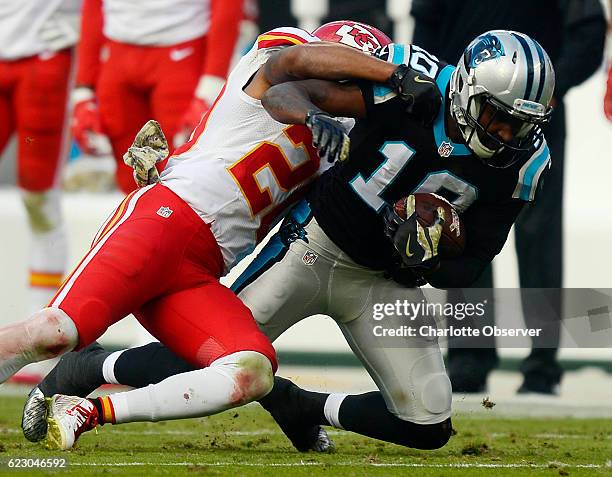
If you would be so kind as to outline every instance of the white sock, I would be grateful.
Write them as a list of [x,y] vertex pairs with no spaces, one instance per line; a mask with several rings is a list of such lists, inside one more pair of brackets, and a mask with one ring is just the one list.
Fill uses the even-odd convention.
[[324,415],[328,422],[335,428],[344,429],[339,420],[339,413],[340,407],[343,401],[347,396],[347,394],[331,393],[326,400],[324,407]]
[[68,253],[67,233],[63,221],[59,190],[54,189],[38,193],[22,191],[22,195],[28,215],[30,227],[29,274],[29,290],[28,297],[30,313],[34,313],[47,305],[61,284],[65,271]]
[[106,383],[111,384],[122,384],[116,379],[114,368],[115,364],[118,359],[126,350],[121,350],[112,353],[104,360],[102,370],[103,376]]
[[56,308],[47,308],[35,313],[30,319],[0,328],[0,383],[4,382],[23,367],[31,363],[53,358],[71,350],[78,344],[78,332],[74,323],[65,312]]
[[172,376],[159,383],[142,388],[115,394],[108,397],[112,404],[115,423],[121,423],[141,421],[155,421],[207,416],[244,404],[264,396],[271,390],[273,383],[273,375],[270,361],[262,354],[252,351],[241,351],[221,358],[212,363],[210,367]]

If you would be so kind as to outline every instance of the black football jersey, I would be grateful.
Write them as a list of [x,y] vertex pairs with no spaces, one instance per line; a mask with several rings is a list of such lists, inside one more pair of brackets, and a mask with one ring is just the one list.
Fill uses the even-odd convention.
[[541,175],[550,166],[550,154],[543,138],[526,156],[507,169],[497,169],[485,164],[463,144],[454,143],[447,135],[446,126],[449,105],[448,87],[454,67],[446,64],[416,46],[393,44],[381,49],[380,58],[397,64],[405,63],[423,74],[423,80],[434,80],[443,96],[443,104],[434,124],[426,126],[406,112],[405,102],[386,86],[365,82],[360,85],[367,107],[367,118],[358,120],[351,132],[351,151],[347,162],[337,164],[321,176],[310,191],[308,198],[313,214],[327,235],[357,263],[375,269],[386,269],[398,259],[391,244],[384,234],[382,212],[384,207],[411,193],[420,192],[436,193],[447,199],[462,216],[466,226],[466,252],[461,260],[463,267],[482,269],[502,248],[511,226],[525,202],[533,200]]

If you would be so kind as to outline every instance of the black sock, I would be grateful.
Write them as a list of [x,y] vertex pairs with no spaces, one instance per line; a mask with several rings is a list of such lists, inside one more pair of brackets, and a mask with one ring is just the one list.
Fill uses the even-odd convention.
[[171,376],[182,373],[195,370],[195,368],[160,343],[151,343],[144,346],[128,349],[121,354],[114,365],[114,373],[115,377],[120,384],[128,385],[137,388],[146,386],[150,384],[155,384]]
[[98,415],[98,423],[101,425],[105,423],[104,419],[104,415],[102,403],[100,399],[101,398],[90,398],[92,399],[88,399],[95,407],[97,411]]
[[347,396],[342,402],[339,410],[338,419],[344,430],[352,431],[370,437],[417,449],[435,449],[444,445],[448,440],[452,431],[452,426],[450,418],[440,423],[434,424],[418,424],[402,420],[389,411],[380,392],[372,392],[363,394]]
[[274,386],[271,392],[258,401],[264,408],[273,415],[280,413],[292,413],[297,416],[298,414],[303,420],[314,424],[329,425],[324,415],[324,409],[325,403],[329,394],[303,390],[288,380],[279,376],[275,376]]

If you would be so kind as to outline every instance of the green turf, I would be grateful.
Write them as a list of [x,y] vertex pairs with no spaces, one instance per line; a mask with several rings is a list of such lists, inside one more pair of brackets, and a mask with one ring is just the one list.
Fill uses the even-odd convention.
[[6,464],[13,457],[43,458],[60,456],[69,460],[70,468],[62,470],[46,470],[36,473],[50,475],[126,475],[130,476],[195,475],[263,476],[267,475],[312,476],[412,475],[427,476],[489,476],[522,475],[553,476],[612,475],[612,420],[546,419],[513,419],[497,417],[494,409],[487,413],[455,417],[454,423],[457,433],[444,448],[436,451],[416,451],[342,432],[332,433],[338,451],[333,454],[298,454],[279,432],[272,421],[259,407],[254,405],[208,418],[162,423],[133,424],[100,428],[97,435],[93,431],[84,435],[74,450],[62,453],[46,451],[39,446],[25,441],[20,432],[19,423],[23,398],[0,397],[0,475],[30,475],[33,471],[11,471]]

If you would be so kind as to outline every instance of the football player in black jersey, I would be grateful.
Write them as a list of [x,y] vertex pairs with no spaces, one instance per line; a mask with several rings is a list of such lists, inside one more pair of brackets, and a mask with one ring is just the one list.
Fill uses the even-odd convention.
[[[431,89],[435,85],[443,98],[441,108],[413,108],[409,91],[371,83],[343,84],[309,81],[286,83],[269,89],[263,103],[277,120],[307,125],[313,132],[313,141],[323,155],[333,158],[343,155],[342,127],[331,115],[360,117],[351,133],[350,158],[326,172],[233,286],[271,340],[305,317],[320,313],[331,315],[381,391],[352,396],[308,392],[279,377],[272,392],[261,401],[300,450],[312,448],[313,435],[304,435],[319,425],[330,425],[421,450],[442,447],[451,435],[451,389],[436,339],[423,337],[406,340],[406,346],[394,347],[372,334],[372,305],[402,298],[418,302],[424,299],[421,290],[414,286],[424,279],[438,288],[468,286],[501,249],[512,224],[524,203],[533,200],[540,179],[551,159],[539,126],[548,121],[555,76],[547,56],[536,42],[520,33],[496,31],[479,36],[466,50],[457,68],[446,65],[416,46],[388,45],[378,55],[390,63],[407,65],[422,74],[410,75],[411,80]],[[409,258],[398,237],[408,237],[416,226],[412,220],[401,221],[388,212],[389,204],[414,192],[434,192],[447,198],[463,216],[469,241],[461,258],[439,259],[434,240],[427,241],[428,249]],[[121,383],[142,386],[190,368],[158,343],[125,352],[111,363],[97,349],[80,351],[83,370],[89,369],[85,362],[107,362]],[[68,384],[60,365],[47,381]],[[385,322],[390,327],[402,325],[400,316]],[[389,272],[412,289],[388,279]],[[404,79],[401,67],[395,72],[399,83]]]

